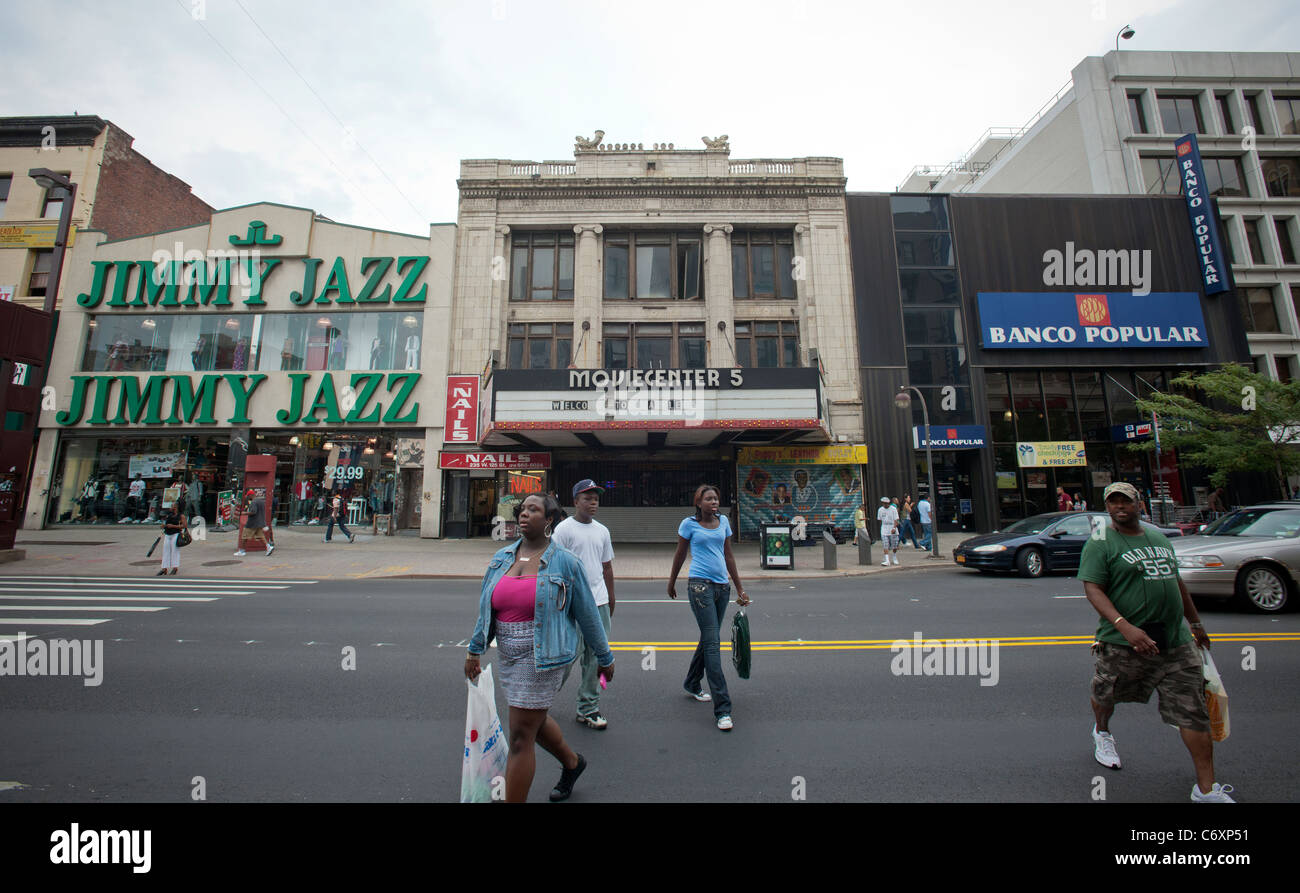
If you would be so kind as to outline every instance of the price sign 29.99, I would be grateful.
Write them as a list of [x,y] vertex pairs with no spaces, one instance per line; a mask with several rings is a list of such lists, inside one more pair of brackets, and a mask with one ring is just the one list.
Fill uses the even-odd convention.
[[364,477],[365,471],[364,467],[360,466],[326,466],[325,471],[325,480],[329,481],[332,480],[342,481],[347,480],[359,480]]

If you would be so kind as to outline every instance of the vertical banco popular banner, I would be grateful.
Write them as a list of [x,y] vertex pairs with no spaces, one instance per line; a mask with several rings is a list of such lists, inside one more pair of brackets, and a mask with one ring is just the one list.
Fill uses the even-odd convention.
[[762,524],[776,522],[792,522],[801,517],[811,527],[835,526],[848,535],[852,535],[854,511],[862,504],[862,485],[860,465],[866,461],[866,447],[821,447],[817,448],[749,448],[740,450],[738,456],[740,532],[744,538],[758,538]]

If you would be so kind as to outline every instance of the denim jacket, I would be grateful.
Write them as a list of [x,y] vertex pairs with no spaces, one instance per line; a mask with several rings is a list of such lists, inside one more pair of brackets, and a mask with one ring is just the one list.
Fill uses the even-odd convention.
[[[534,642],[535,665],[538,671],[567,665],[577,658],[579,645],[579,632],[594,652],[601,667],[610,666],[614,661],[581,560],[574,554],[552,542],[538,560]],[[495,553],[483,578],[477,623],[468,648],[470,654],[481,655],[495,634],[491,598],[496,585],[514,564],[521,539]]]

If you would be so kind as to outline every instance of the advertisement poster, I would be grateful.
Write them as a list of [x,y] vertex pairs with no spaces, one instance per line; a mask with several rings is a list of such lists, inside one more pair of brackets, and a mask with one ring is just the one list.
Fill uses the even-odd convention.
[[853,513],[862,501],[862,486],[857,465],[740,465],[740,534],[747,539],[758,539],[761,523],[788,522],[797,516],[804,518],[808,525],[822,526],[831,524],[850,534],[853,528]]
[[132,454],[129,458],[128,478],[133,479],[138,474],[145,479],[170,477],[176,464],[181,461],[184,454],[180,452],[163,454]]
[[218,492],[217,505],[217,510],[218,522],[223,525],[228,524],[233,524],[235,516],[236,502],[234,491],[230,490],[224,490]]
[[1018,464],[1020,468],[1041,467],[1083,467],[1087,464],[1083,442],[1017,442],[1016,447]]
[[166,487],[163,491],[162,508],[168,509],[174,506],[181,497],[182,487],[178,485]]

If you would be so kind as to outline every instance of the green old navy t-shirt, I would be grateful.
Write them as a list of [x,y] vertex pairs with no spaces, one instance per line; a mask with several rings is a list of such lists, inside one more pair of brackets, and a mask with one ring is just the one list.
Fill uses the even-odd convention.
[[[1104,539],[1090,538],[1083,549],[1077,579],[1094,583],[1103,589],[1122,617],[1135,626],[1160,620],[1174,637],[1170,647],[1176,647],[1192,640],[1185,622],[1181,594],[1178,583],[1176,556],[1168,538],[1161,533],[1144,528],[1141,534],[1134,536],[1122,534],[1107,525]],[[1096,635],[1100,641],[1128,646],[1127,639],[1109,622],[1101,618]]]

